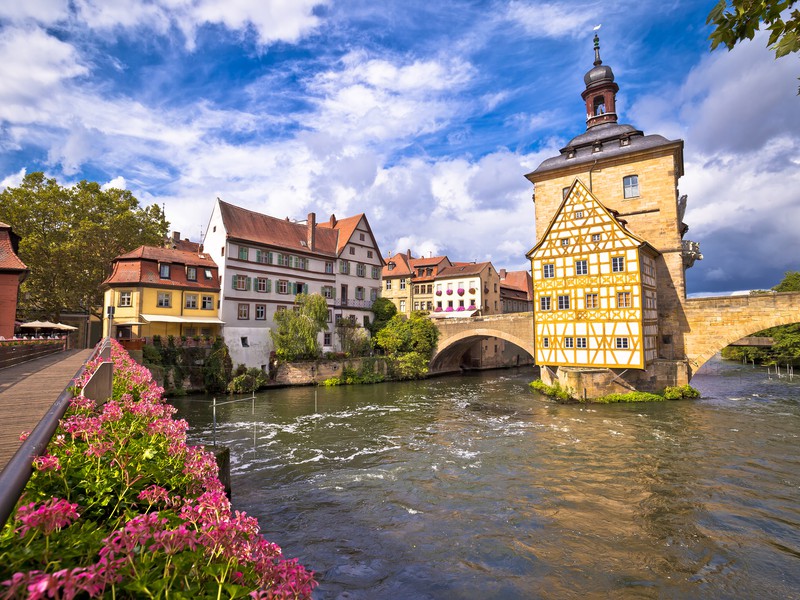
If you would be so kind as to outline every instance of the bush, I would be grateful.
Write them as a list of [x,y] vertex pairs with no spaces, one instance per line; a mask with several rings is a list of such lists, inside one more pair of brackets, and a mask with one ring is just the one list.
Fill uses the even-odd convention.
[[665,399],[670,400],[695,399],[700,397],[700,392],[688,384],[682,385],[684,386],[670,387],[665,388],[664,393]]
[[244,373],[238,375],[232,380],[228,386],[228,391],[232,393],[247,393],[256,391],[267,384],[269,380],[267,375],[260,369],[254,367],[249,369]]
[[660,401],[664,401],[666,398],[657,394],[637,391],[626,393],[619,393],[611,394],[594,399],[589,400],[586,402],[603,404],[616,403],[650,402]]
[[[112,359],[115,368],[112,399],[100,407],[85,397],[74,398],[47,449],[48,453],[35,459],[34,472],[11,518],[0,534],[0,596],[11,598],[31,596],[57,598],[90,597],[165,597],[171,593],[190,598],[243,598],[251,594],[258,598],[310,598],[315,583],[312,574],[294,560],[284,559],[278,547],[261,538],[256,520],[232,509],[218,477],[214,456],[186,443],[187,422],[171,418],[175,409],[161,400],[162,389],[155,384],[146,368],[134,363],[118,343],[112,341]],[[80,390],[102,359],[96,359],[75,383]]]
[[541,379],[537,379],[529,384],[531,388],[538,392],[547,396],[555,398],[561,401],[568,401],[573,399],[569,389],[561,387],[560,383],[557,381],[551,386],[544,383]]

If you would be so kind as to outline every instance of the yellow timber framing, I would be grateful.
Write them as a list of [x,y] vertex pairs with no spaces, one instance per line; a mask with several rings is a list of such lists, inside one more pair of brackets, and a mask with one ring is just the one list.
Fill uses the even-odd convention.
[[[642,369],[656,357],[657,316],[655,270],[655,258],[659,254],[654,248],[624,228],[623,224],[593,195],[579,179],[575,179],[540,240],[527,255],[531,261],[535,297],[534,316],[536,360],[538,364],[557,366],[621,367]],[[586,305],[586,295],[596,296],[596,308]],[[568,298],[568,308],[560,308],[559,296]],[[543,309],[542,298],[549,298],[549,310]]]

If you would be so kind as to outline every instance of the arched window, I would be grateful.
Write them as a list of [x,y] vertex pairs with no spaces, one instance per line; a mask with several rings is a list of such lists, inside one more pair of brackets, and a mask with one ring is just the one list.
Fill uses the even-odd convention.
[[593,112],[595,116],[605,114],[606,110],[605,105],[605,100],[604,96],[598,96],[594,98],[593,104],[594,110]]
[[631,175],[623,177],[623,186],[624,198],[633,198],[639,196],[639,192],[638,175]]

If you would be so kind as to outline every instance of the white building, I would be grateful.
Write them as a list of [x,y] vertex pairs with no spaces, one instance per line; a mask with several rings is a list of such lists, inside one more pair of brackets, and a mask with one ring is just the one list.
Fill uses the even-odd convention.
[[204,249],[218,264],[222,284],[219,317],[225,323],[224,334],[234,365],[244,364],[250,367],[266,367],[273,347],[270,331],[274,326],[274,313],[291,308],[298,293],[318,293],[327,298],[329,309],[329,328],[319,336],[325,352],[339,348],[333,325],[341,317],[363,326],[370,322],[372,304],[379,294],[383,264],[380,251],[364,213],[338,221],[333,214],[327,222],[316,223],[315,213],[309,213],[307,220],[298,222],[273,217],[238,207],[218,199],[215,204],[204,240]]

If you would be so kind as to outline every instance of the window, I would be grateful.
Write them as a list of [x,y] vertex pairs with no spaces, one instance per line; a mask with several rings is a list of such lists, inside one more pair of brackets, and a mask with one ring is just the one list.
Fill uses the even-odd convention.
[[332,342],[332,334],[329,332],[325,332],[323,335],[323,345],[326,346],[331,346]]
[[331,262],[327,262],[326,260],[325,265],[325,273],[330,274],[334,273],[333,272],[333,263]]
[[255,304],[255,320],[266,320],[266,304]]
[[171,292],[158,292],[157,297],[157,307],[167,308],[171,307]]
[[584,214],[582,210],[579,210],[575,211],[575,218],[583,218]]
[[243,246],[239,246],[238,255],[239,259],[242,260],[248,260],[249,250],[247,247]]
[[239,303],[238,306],[238,320],[245,320],[249,319],[249,304],[245,303]]
[[599,242],[601,238],[601,234],[599,234],[595,233],[597,234],[592,234],[591,239],[592,242]]
[[328,310],[327,313],[327,321],[328,323],[332,322],[333,315],[332,310]]
[[244,336],[242,337],[241,338],[241,343],[242,347],[249,347],[249,342],[248,337]]
[[577,337],[576,340],[576,347],[580,349],[582,348],[583,349],[587,348],[587,338],[585,337]]
[[549,337],[543,337],[542,340],[542,344],[543,348],[549,348],[550,344],[549,343]]
[[266,278],[257,278],[257,284],[256,288],[258,292],[265,293],[270,292],[270,281]]
[[350,255],[354,255],[355,253],[355,249],[354,247],[350,247],[349,250]]
[[633,198],[639,196],[639,192],[638,175],[631,175],[623,177],[623,186],[624,198]]
[[559,295],[558,298],[558,310],[565,310],[570,308],[570,299],[569,295]]
[[561,238],[560,242],[561,244],[561,246],[568,246],[570,242],[570,239],[568,238]]
[[391,290],[392,288],[392,280],[388,279],[386,280],[385,281],[385,289],[387,290]]
[[598,294],[594,293],[586,294],[585,299],[585,309],[594,309],[598,308],[599,304],[598,298]]
[[195,267],[187,267],[186,272],[187,280],[192,281],[196,281],[197,279],[197,268]]
[[627,337],[617,337],[615,340],[615,345],[616,349],[628,349],[629,347],[629,341]]
[[378,295],[378,289],[376,288],[371,288],[370,291],[370,300],[374,302],[377,299]]
[[360,233],[359,236],[360,241],[364,241],[365,239],[365,235],[364,233]]
[[575,272],[576,276],[581,275],[586,275],[588,272],[588,264],[587,260],[577,260],[575,263]]
[[185,299],[185,308],[190,309],[197,309],[198,303],[198,294],[186,294]]
[[548,296],[544,296],[540,297],[540,310],[543,311],[547,311],[551,310],[551,298]]
[[165,264],[161,263],[159,268],[160,270],[160,278],[165,279],[169,279],[170,277],[170,266],[169,264]]
[[120,307],[128,307],[132,306],[132,291],[122,291],[124,292],[119,292],[118,305]]
[[622,272],[625,270],[624,257],[612,257],[612,272]]
[[247,290],[247,277],[244,275],[234,275],[233,280],[233,285],[234,289],[239,290]]
[[553,278],[554,276],[554,265],[552,264],[547,264],[543,265],[543,277],[546,278]]
[[358,300],[364,300],[364,288],[362,287],[356,287],[355,290],[355,298]]
[[405,278],[401,278],[400,281],[400,290],[405,290],[406,288],[406,280]]
[[331,286],[323,286],[321,290],[323,297],[327,299],[333,299],[334,295],[334,288]]
[[214,308],[213,296],[209,295],[204,295],[200,298],[202,303],[201,305],[202,309],[207,310],[213,310]]
[[340,260],[339,265],[340,268],[339,271],[342,274],[349,274],[350,272],[350,263],[346,260]]
[[626,308],[631,306],[631,296],[630,292],[617,292],[617,308]]
[[366,267],[363,263],[358,263],[357,266],[356,272],[357,276],[361,277],[365,277],[366,275]]
[[378,267],[373,265],[372,270],[372,278],[375,279],[379,279],[380,277],[380,272]]
[[404,300],[400,300],[399,305],[399,311],[401,312],[405,312],[406,308],[406,301]]
[[564,348],[570,349],[574,348],[574,339],[571,337],[565,337],[564,340]]
[[286,280],[278,280],[277,285],[277,292],[280,294],[288,294],[288,281]]
[[368,250],[367,253],[367,258],[372,258],[373,256],[373,252],[370,250]]

